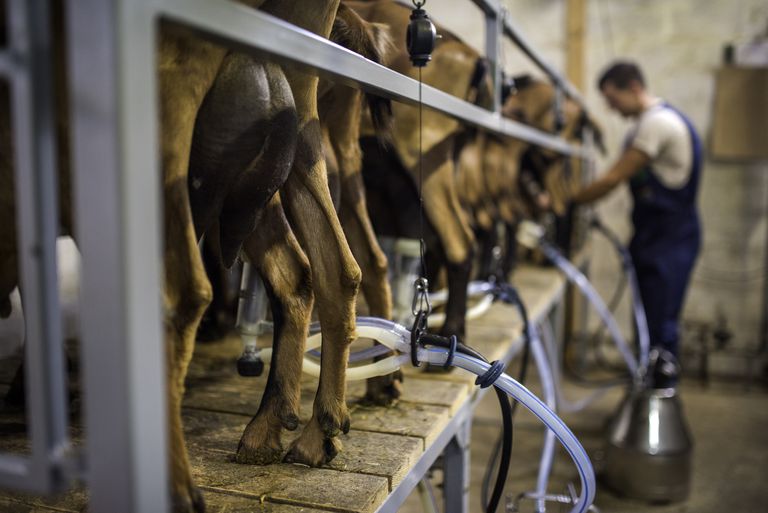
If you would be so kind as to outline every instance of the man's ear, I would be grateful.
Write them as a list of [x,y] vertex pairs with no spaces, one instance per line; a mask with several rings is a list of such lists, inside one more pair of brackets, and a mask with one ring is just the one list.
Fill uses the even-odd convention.
[[634,93],[639,93],[644,92],[645,88],[639,81],[635,80],[631,80],[629,84],[629,89]]

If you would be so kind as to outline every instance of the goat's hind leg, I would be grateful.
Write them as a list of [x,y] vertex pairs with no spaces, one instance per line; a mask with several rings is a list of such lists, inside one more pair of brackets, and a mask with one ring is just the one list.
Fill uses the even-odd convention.
[[285,185],[283,199],[293,227],[309,257],[318,312],[323,331],[321,366],[322,370],[312,418],[286,456],[286,460],[318,466],[333,459],[341,447],[336,437],[338,433],[349,431],[349,417],[345,401],[345,376],[350,344],[354,338],[355,330],[354,305],[361,278],[360,269],[352,255],[330,198],[324,161],[320,153],[320,128],[316,118],[304,124],[300,134],[299,147],[304,149]]
[[[387,259],[379,244],[367,211],[363,179],[358,164],[354,171],[349,172],[343,178],[342,200],[339,215],[352,252],[362,271],[362,280],[361,285],[369,310],[369,315],[386,319],[392,319],[392,304],[390,284],[387,280]],[[389,405],[402,394],[402,372],[398,371],[392,374],[370,378],[366,382],[366,391],[363,402],[380,405]]]
[[302,360],[313,301],[309,263],[290,228],[284,214],[278,195],[274,196],[266,208],[257,229],[243,244],[244,253],[263,279],[270,302],[274,321],[273,352],[266,388],[258,411],[246,428],[238,447],[237,461],[241,463],[268,464],[278,462],[283,457],[280,437],[282,429],[295,430],[298,426],[301,372]]

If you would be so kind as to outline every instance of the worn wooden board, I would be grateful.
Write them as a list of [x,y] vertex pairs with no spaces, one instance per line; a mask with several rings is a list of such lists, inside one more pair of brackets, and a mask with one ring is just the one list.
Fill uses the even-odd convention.
[[[0,510],[4,513],[52,513],[56,512],[81,513],[87,509],[87,497],[84,491],[78,489],[61,496],[47,499],[34,496],[17,494],[11,495],[6,494],[0,498]],[[328,510],[322,510],[301,506],[295,506],[264,501],[259,501],[252,498],[205,490],[206,513],[327,513]]]
[[85,510],[87,503],[87,494],[83,488],[79,487],[62,494],[49,497],[44,497],[27,494],[3,492],[0,495],[0,511],[8,511],[13,513],[30,512],[43,512],[47,513],[52,511],[63,512],[74,512],[79,513]]
[[[416,437],[353,430],[349,434],[339,436],[344,448],[339,454],[327,467],[335,470],[367,474],[387,478],[390,489],[400,483],[407,472],[415,463],[423,450],[423,440]],[[217,413],[187,408],[184,412],[184,425],[190,451],[198,453],[212,452],[229,460],[233,458],[241,435],[250,417],[238,415]],[[302,425],[295,432],[284,431],[283,444],[285,451],[300,433]]]
[[[415,436],[430,440],[435,436],[425,427],[432,423],[437,426],[442,426],[444,418],[456,411],[468,394],[468,386],[447,382],[439,387],[417,378],[412,380],[407,378],[404,383],[406,395],[394,408],[370,407],[357,403],[364,393],[364,386],[362,382],[350,385],[349,405],[353,429],[372,430],[387,433]],[[184,400],[184,407],[214,412],[252,416],[258,407],[266,380],[264,376],[257,378],[244,378],[237,376],[189,385]],[[316,385],[316,379],[306,376],[302,381],[302,388],[299,418],[304,423],[311,417]],[[370,418],[381,418],[393,422],[389,424],[382,422],[377,423],[378,429],[371,429]],[[399,426],[400,420],[406,424]],[[405,400],[409,397],[415,401]]]
[[[402,383],[402,394],[399,400],[410,403],[435,405],[448,407],[451,413],[455,412],[466,399],[470,388],[465,384],[446,381],[439,386],[435,386],[434,380],[424,379],[417,373],[411,373]],[[347,391],[347,399],[350,404],[358,403],[364,396],[366,386],[364,381],[348,382]]]
[[245,497],[234,495],[227,493],[221,493],[209,489],[204,492],[206,503],[206,513],[327,513],[327,510],[321,510],[304,506],[296,506],[265,501],[256,501],[249,497]]
[[23,502],[18,502],[9,498],[0,497],[0,511],[7,513],[49,513],[57,511],[65,511],[60,509],[57,510],[49,508],[27,504]]
[[[474,376],[459,370],[447,373],[425,373],[418,369],[404,368],[406,378],[401,399],[390,408],[366,406],[360,402],[366,388],[364,382],[352,382],[346,387],[353,430],[347,435],[342,435],[343,451],[326,468],[312,469],[298,465],[277,464],[264,467],[236,464],[234,458],[237,444],[244,428],[257,409],[266,383],[266,374],[258,378],[242,378],[236,374],[235,361],[241,350],[240,338],[233,336],[217,343],[197,345],[189,373],[183,411],[190,456],[196,481],[204,489],[209,512],[238,512],[293,513],[304,511],[368,512],[376,509],[416,463],[423,452],[445,428],[454,413],[475,393]],[[515,309],[509,305],[495,304],[483,317],[468,323],[467,342],[491,360],[498,359],[508,351],[512,342],[520,339],[522,323]],[[538,317],[562,290],[563,280],[557,270],[521,266],[515,273],[515,282],[527,305],[531,317]],[[45,500],[27,496],[1,496],[0,509],[11,511],[81,511],[86,503],[85,491],[77,489],[60,498]],[[15,448],[22,451],[26,445],[22,415],[0,417],[0,431],[5,427],[0,449]],[[300,420],[305,423],[311,415],[317,379],[304,375],[302,379]],[[286,450],[300,430],[284,433],[283,442]],[[12,377],[10,365],[0,365],[0,381]],[[79,443],[81,433],[75,428],[72,436]],[[259,345],[268,345],[270,337],[263,337]]]
[[231,461],[230,456],[191,451],[190,457],[193,467],[193,476],[201,489],[249,498],[255,501],[263,501],[342,512],[359,512],[364,513],[372,511],[385,499],[388,492],[388,483],[387,478],[350,472],[342,472],[324,468],[320,469],[288,464],[278,464],[267,466],[240,465]]
[[362,430],[404,435],[418,437],[423,439],[426,447],[438,436],[450,419],[451,413],[448,407],[424,404],[409,403],[404,401],[400,401],[390,408],[371,407],[361,404],[352,405],[350,409],[353,424],[356,430]]

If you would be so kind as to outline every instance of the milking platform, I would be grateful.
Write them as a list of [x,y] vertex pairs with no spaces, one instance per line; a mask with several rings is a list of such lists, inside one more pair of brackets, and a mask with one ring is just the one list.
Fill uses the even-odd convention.
[[[470,511],[468,494],[470,433],[473,410],[486,391],[474,386],[474,376],[457,369],[449,373],[427,373],[411,367],[404,368],[405,377],[402,398],[393,407],[372,407],[359,404],[365,387],[363,382],[349,382],[347,396],[352,422],[350,434],[340,436],[344,449],[328,466],[316,469],[290,464],[255,466],[234,463],[234,456],[242,431],[257,409],[266,381],[266,373],[260,378],[244,378],[237,375],[234,363],[241,350],[240,338],[233,336],[217,343],[198,344],[190,368],[184,405],[185,430],[195,479],[204,494],[208,512],[258,511],[263,512],[395,512],[436,460],[442,455],[446,509],[448,513]],[[501,359],[509,363],[522,349],[521,322],[513,307],[496,302],[484,316],[467,324],[467,342],[491,360]],[[523,297],[533,323],[560,315],[565,281],[555,269],[522,265],[514,274],[513,281]],[[85,490],[78,488],[60,497],[46,499],[34,496],[0,493],[0,511],[83,511],[88,499]],[[1,414],[0,419],[0,450],[25,451],[24,418],[19,414]],[[305,423],[311,414],[317,380],[305,375],[302,386],[301,419]],[[7,390],[18,360],[9,358],[0,362],[0,395]],[[283,442],[286,448],[301,429],[284,433]],[[72,434],[74,441],[82,440],[82,431],[75,419]]]

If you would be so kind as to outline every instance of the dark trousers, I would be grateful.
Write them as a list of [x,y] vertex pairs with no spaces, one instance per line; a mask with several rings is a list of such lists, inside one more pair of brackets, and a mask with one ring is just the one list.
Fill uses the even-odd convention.
[[632,254],[636,271],[641,295],[645,309],[649,331],[651,347],[658,347],[668,350],[677,357],[679,352],[679,319],[687,287],[698,249],[698,245],[692,247],[674,247],[664,251],[657,250],[652,257],[640,254]]

